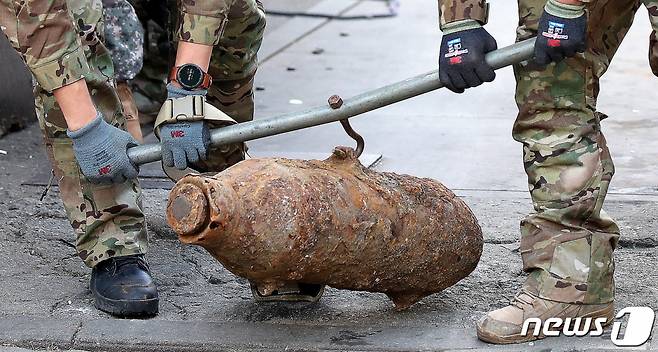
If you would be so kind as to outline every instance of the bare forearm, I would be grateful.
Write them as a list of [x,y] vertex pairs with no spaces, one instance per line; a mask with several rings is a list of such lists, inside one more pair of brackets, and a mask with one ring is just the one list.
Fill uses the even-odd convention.
[[208,71],[213,47],[208,45],[179,41],[175,65],[176,67],[186,64],[194,64],[198,66],[206,72]]
[[80,129],[96,118],[97,111],[91,99],[85,80],[78,80],[78,81],[54,90],[53,93],[61,109],[70,131],[75,131]]
[[569,5],[583,5],[584,3],[582,1],[578,0],[557,0],[561,3]]

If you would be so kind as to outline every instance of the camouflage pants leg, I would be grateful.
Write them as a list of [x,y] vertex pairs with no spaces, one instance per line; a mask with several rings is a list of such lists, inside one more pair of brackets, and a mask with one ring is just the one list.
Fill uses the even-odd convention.
[[[88,183],[81,173],[73,152],[71,141],[66,134],[66,123],[51,94],[37,86],[35,90],[35,103],[40,126],[44,135],[46,145],[60,190],[60,194],[69,219],[77,237],[76,244],[78,254],[88,266],[93,267],[98,263],[111,257],[145,253],[147,242],[145,221],[141,203],[141,190],[137,181],[128,181],[122,184],[101,186]],[[125,120],[119,100],[114,89],[112,60],[109,53],[100,40],[102,6],[100,0],[67,0],[69,9],[75,21],[91,71],[85,78],[96,106],[104,115],[107,121],[115,126],[123,128]]]
[[[602,208],[614,168],[601,128],[601,120],[604,115],[596,112],[596,101],[599,90],[599,79],[605,72],[632,22],[641,0],[598,0],[588,8],[589,16],[588,49],[586,53],[544,68],[529,63],[516,66],[517,90],[516,96],[519,112],[513,131],[514,138],[523,144],[524,162],[535,212],[521,222],[521,252],[525,269],[530,275],[524,288],[541,297],[559,302],[595,304],[611,302],[614,298],[614,265],[613,252],[619,237],[618,227]],[[547,0],[519,0],[520,23],[517,39],[522,40],[536,35],[538,21]]]
[[253,84],[258,65],[257,53],[261,45],[266,23],[265,15],[260,1],[248,0],[246,1],[238,1],[232,6],[228,15],[228,21],[218,45],[215,49],[212,57],[209,72],[213,77],[213,85],[209,91],[209,101],[240,123],[253,120],[254,102]]
[[649,57],[650,65],[654,74],[654,75],[658,76],[658,1],[654,0],[643,0],[644,3],[649,13],[650,19],[652,26],[653,30],[650,36],[650,44]]
[[[258,66],[257,54],[261,45],[266,23],[265,15],[262,5],[259,0],[239,0],[232,4],[227,15],[227,21],[220,39],[214,50],[210,65],[209,72],[213,77],[213,84],[209,91],[208,98],[209,102],[240,123],[253,120],[254,112],[254,79]],[[240,145],[232,145],[209,151],[209,159],[199,167],[203,170],[219,172],[244,159],[245,147]]]

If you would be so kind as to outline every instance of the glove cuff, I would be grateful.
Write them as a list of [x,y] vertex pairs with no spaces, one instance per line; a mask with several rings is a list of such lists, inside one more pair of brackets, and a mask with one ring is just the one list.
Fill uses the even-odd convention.
[[443,35],[447,35],[459,32],[473,29],[482,28],[482,25],[478,21],[474,20],[460,20],[462,21],[451,22],[442,27]]
[[195,95],[199,95],[206,96],[208,92],[208,90],[194,90],[192,91],[177,87],[170,83],[166,86],[168,94],[167,99],[176,98],[182,98],[188,96]]
[[77,139],[84,138],[88,136],[92,138],[98,133],[96,131],[104,129],[105,126],[108,125],[105,121],[100,111],[98,111],[96,117],[90,122],[79,130],[73,131],[67,130],[67,134],[69,138],[73,139]]
[[548,0],[544,11],[551,15],[562,18],[569,19],[573,19],[581,17],[585,14],[585,5],[574,5],[566,4],[562,3],[557,0]]

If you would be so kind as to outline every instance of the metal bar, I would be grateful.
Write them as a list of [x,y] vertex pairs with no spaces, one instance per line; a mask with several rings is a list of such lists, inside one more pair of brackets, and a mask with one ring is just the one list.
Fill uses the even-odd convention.
[[348,119],[340,120],[340,121],[345,131],[357,144],[355,151],[356,158],[359,158],[362,154],[364,150],[365,146],[365,142],[364,138],[353,129]]
[[[328,105],[301,112],[297,112],[239,124],[211,131],[211,144],[217,146],[248,141],[338,121],[349,118],[405,100],[439,89],[443,87],[438,76],[438,71],[433,71],[394,84],[370,91],[346,100],[340,108],[334,109]],[[492,52],[486,55],[486,62],[495,70],[532,59],[535,39],[533,38]],[[128,155],[133,162],[139,165],[157,161],[161,159],[161,149],[159,143],[134,147],[128,150]]]

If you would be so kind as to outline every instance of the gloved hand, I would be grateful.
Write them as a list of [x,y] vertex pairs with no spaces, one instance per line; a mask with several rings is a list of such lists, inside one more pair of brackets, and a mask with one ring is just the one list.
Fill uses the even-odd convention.
[[552,62],[560,62],[566,57],[573,57],[577,53],[585,51],[587,44],[587,18],[584,5],[569,5],[560,3],[558,0],[548,0],[538,26],[538,35],[535,47],[535,61],[541,65],[546,65]]
[[475,20],[466,20],[448,24],[443,30],[443,37],[440,50],[439,71],[440,80],[445,87],[456,93],[463,93],[465,89],[478,86],[485,82],[492,82],[496,76],[495,71],[485,62],[485,54],[497,49],[497,41]]
[[[164,165],[170,167],[174,167],[180,170],[186,169],[190,163],[191,164],[207,159],[208,148],[210,141],[210,136],[209,129],[206,123],[202,121],[196,121],[192,122],[181,122],[162,125],[160,128],[159,133],[162,149],[162,160]],[[208,91],[189,91],[175,87],[170,84],[167,86],[168,94],[168,98],[180,98],[189,95],[205,95]]]
[[138,175],[138,167],[131,162],[127,155],[127,149],[138,144],[130,134],[108,124],[103,118],[99,111],[96,118],[80,130],[72,131],[67,131],[67,135],[72,139],[75,156],[82,172],[90,182],[99,184],[122,183],[129,179],[135,179]]

